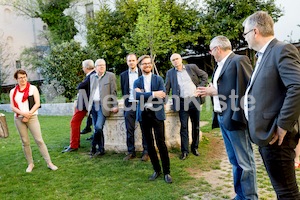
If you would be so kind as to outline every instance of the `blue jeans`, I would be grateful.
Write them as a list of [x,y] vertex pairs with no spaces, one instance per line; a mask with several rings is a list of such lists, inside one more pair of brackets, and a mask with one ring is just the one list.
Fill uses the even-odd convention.
[[242,200],[246,199],[253,200],[258,199],[257,191],[256,174],[256,168],[255,164],[253,151],[248,131],[246,130],[238,130],[230,131],[225,128],[223,124],[223,116],[218,115],[218,119],[228,157],[229,160],[232,166],[234,187],[236,195],[235,199]]
[[[95,106],[95,103],[93,103],[92,109],[91,111],[93,123],[94,129],[95,130],[94,133],[92,143],[92,151],[96,151],[95,150],[97,145],[98,145],[98,149],[100,152],[104,152],[104,138],[103,129],[106,118],[103,114],[102,111],[102,107],[98,105]],[[94,153],[96,152],[92,152]]]

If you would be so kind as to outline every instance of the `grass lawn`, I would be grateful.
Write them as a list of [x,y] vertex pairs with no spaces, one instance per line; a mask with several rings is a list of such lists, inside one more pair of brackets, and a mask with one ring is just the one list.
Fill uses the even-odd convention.
[[[192,169],[208,171],[218,166],[219,162],[208,157],[208,152],[214,151],[210,141],[216,137],[210,133],[210,123],[201,129],[204,134],[203,140],[200,145],[199,150],[201,154],[198,158],[191,154],[187,160],[183,161],[177,159],[180,153],[179,149],[169,149],[171,161],[171,174],[173,178],[173,184],[165,184],[162,176],[153,182],[148,181],[148,176],[152,174],[153,170],[150,162],[141,162],[138,158],[129,162],[123,161],[124,153],[107,152],[103,157],[91,159],[88,154],[90,147],[89,141],[84,140],[91,134],[81,136],[81,148],[76,152],[61,154],[63,147],[69,144],[69,123],[72,116],[39,116],[44,140],[48,148],[53,163],[60,168],[56,171],[47,170],[46,164],[40,154],[37,147],[30,134],[35,167],[32,173],[25,173],[27,165],[22,149],[22,145],[18,134],[13,122],[13,114],[3,112],[6,116],[9,128],[9,137],[5,139],[0,139],[0,199],[14,199],[18,200],[37,199],[47,199],[51,200],[56,199],[101,199],[105,200],[116,199],[126,199],[130,200],[135,199],[161,199],[165,200],[182,199],[190,194],[202,189],[206,191],[210,190],[211,186],[202,179],[194,178],[191,173]],[[201,120],[210,121],[211,116],[209,111],[204,110],[201,114]]]

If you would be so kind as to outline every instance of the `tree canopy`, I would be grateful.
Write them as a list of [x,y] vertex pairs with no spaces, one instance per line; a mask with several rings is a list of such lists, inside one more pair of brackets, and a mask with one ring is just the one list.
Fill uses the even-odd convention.
[[[185,50],[186,46],[195,42],[199,34],[195,28],[198,21],[198,11],[192,6],[185,1],[180,3],[173,0],[139,0],[141,1],[130,0],[124,1],[120,0],[116,0],[116,9],[112,10],[107,5],[103,5],[100,10],[96,13],[95,18],[89,20],[87,35],[88,44],[96,49],[99,55],[106,60],[109,68],[114,70],[118,74],[127,68],[125,58],[128,53],[133,52],[139,54],[151,54],[150,46],[156,56],[156,63],[163,74],[170,67],[169,57],[173,52],[177,52],[181,53]],[[151,35],[156,37],[151,38]]]
[[278,18],[283,15],[281,9],[275,6],[274,0],[237,0],[233,1],[223,0],[204,0],[203,12],[200,16],[199,31],[201,35],[198,39],[198,45],[192,47],[196,53],[203,53],[208,52],[208,46],[207,46],[212,38],[218,35],[223,35],[227,37],[231,41],[233,48],[238,49],[247,46],[247,44],[243,36],[243,29],[242,24],[246,17],[250,15],[259,10],[263,10],[268,11],[273,18],[275,22],[278,21]]

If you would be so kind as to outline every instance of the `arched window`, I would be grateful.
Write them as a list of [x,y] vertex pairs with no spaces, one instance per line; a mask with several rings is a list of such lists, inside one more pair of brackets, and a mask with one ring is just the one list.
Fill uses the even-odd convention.
[[5,8],[4,11],[4,22],[9,23],[12,21],[12,12],[9,8]]

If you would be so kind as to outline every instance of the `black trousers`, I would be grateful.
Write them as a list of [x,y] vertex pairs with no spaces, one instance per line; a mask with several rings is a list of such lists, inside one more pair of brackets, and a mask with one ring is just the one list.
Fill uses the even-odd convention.
[[[164,120],[158,120],[155,115],[155,111],[148,111],[144,110],[142,113],[142,119],[141,123],[143,127],[144,133],[145,138],[146,138],[148,149],[148,154],[151,160],[151,162],[153,166],[154,171],[159,172],[161,172],[161,168],[155,147],[154,143],[154,139],[155,136],[155,141],[159,152],[162,164],[163,172],[165,174],[170,174],[170,161],[167,147],[165,143],[165,133]],[[154,129],[154,136],[153,138],[153,131]]]
[[[126,141],[129,155],[130,154],[136,154],[135,147],[135,135],[134,135],[136,127],[136,110],[132,109],[133,110],[128,110],[124,111],[125,124],[126,128],[126,134],[127,138]],[[147,154],[148,153],[146,140],[143,132],[141,123],[140,122],[140,127],[142,131],[142,138],[143,154]]]
[[267,172],[269,176],[274,189],[277,195],[277,200],[291,200],[300,199],[300,195],[299,190],[297,184],[294,166],[295,151],[294,150],[299,140],[298,134],[297,136],[287,133],[282,143],[279,147],[276,141],[273,145],[268,145],[263,147],[259,147],[259,151],[261,155]]

